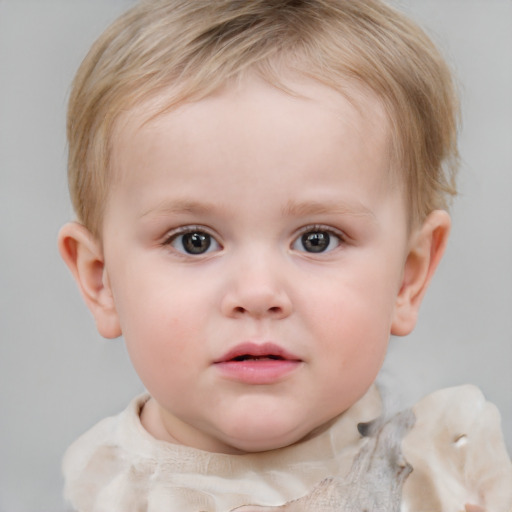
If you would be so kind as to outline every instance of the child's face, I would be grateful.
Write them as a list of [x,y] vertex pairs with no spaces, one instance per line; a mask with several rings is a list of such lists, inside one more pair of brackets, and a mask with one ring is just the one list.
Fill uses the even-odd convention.
[[113,168],[116,176],[106,210],[103,233],[106,285],[111,289],[117,315],[134,367],[152,396],[162,430],[182,443],[209,450],[227,452],[268,450],[295,442],[351,406],[367,391],[381,367],[394,321],[408,250],[408,235],[403,191],[390,177],[388,127],[383,110],[376,99],[360,94],[357,107],[337,92],[311,81],[290,82],[290,86],[302,96],[292,96],[254,78],[195,103],[188,104],[145,123],[143,106],[123,117],[114,143]]

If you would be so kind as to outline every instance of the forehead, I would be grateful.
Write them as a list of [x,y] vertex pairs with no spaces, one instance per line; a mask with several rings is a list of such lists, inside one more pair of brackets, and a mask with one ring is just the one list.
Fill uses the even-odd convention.
[[[193,140],[197,143],[209,141],[201,140],[205,130],[212,126],[222,128],[221,136],[241,119],[245,119],[245,131],[247,136],[262,126],[279,124],[283,134],[288,134],[280,142],[285,145],[287,140],[300,134],[312,141],[316,138],[313,130],[297,130],[297,122],[324,128],[330,125],[334,128],[344,127],[347,133],[364,131],[359,143],[373,145],[367,149],[372,153],[389,156],[392,137],[389,118],[380,99],[363,84],[347,81],[337,89],[325,85],[318,80],[290,73],[278,78],[279,82],[271,83],[255,72],[224,85],[213,93],[194,101],[174,101],[181,94],[172,89],[168,89],[132,107],[119,116],[115,125],[112,138],[112,155],[116,161],[122,160],[122,147],[129,139],[131,143],[148,142],[158,131],[167,130],[174,141]],[[169,123],[170,118],[174,118],[175,123]],[[374,147],[377,141],[380,148]]]
[[389,125],[384,109],[376,98],[357,89],[350,91],[350,97],[312,80],[291,82],[286,92],[262,80],[255,80],[230,85],[198,101],[187,103],[161,113],[167,97],[162,95],[125,113],[118,124],[111,164],[114,175],[107,199],[104,217],[107,225],[130,224],[135,225],[143,219],[162,219],[176,215],[216,219],[236,219],[237,225],[251,225],[253,229],[264,229],[283,218],[325,217],[330,214],[367,215],[385,220],[394,216],[394,225],[405,219],[406,203],[403,185],[396,186],[390,170]]

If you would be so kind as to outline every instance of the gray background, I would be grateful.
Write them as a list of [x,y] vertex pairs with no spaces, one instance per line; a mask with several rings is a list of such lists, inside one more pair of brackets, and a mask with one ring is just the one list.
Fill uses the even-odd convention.
[[[69,274],[59,258],[56,247],[57,229],[73,215],[68,202],[65,172],[66,150],[64,131],[65,106],[71,78],[91,42],[115,16],[131,3],[125,0],[0,0],[0,490],[0,512],[63,511],[61,496],[60,458],[66,446],[96,421],[123,408],[142,387],[131,368],[122,342],[101,340]],[[500,407],[508,445],[512,448],[512,6],[511,0],[401,0],[400,4],[428,29],[454,66],[462,84],[464,123],[461,138],[463,164],[460,179],[461,194],[453,208],[454,229],[448,251],[424,304],[417,330],[407,339],[394,339],[382,377],[386,384],[406,404],[439,387],[471,382],[481,386],[487,397]]]

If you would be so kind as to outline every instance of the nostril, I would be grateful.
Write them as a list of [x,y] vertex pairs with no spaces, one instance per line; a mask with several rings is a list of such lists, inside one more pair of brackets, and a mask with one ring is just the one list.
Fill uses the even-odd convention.
[[246,317],[263,318],[267,316],[276,320],[288,316],[292,309],[291,302],[286,293],[279,294],[275,291],[265,289],[256,287],[253,288],[247,287],[240,291],[229,291],[222,300],[221,305],[222,314],[231,317],[241,318]]
[[[272,306],[274,307],[271,307],[266,310],[267,314],[274,315],[278,315],[282,314],[283,310],[281,307],[277,306]],[[233,309],[234,313],[238,315],[244,315],[251,312],[252,311],[241,306],[238,306]],[[263,309],[263,311],[259,314],[265,314]],[[258,313],[253,311],[252,313],[254,314],[258,314]]]

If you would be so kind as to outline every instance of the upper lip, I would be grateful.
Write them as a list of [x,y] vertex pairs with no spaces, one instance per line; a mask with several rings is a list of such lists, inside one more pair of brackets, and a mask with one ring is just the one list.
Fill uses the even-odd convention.
[[243,360],[243,358],[271,358],[295,361],[301,361],[301,359],[295,355],[287,351],[278,345],[272,342],[259,343],[249,342],[245,342],[236,346],[230,350],[214,363],[219,363],[231,361],[238,359]]

